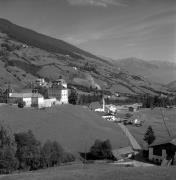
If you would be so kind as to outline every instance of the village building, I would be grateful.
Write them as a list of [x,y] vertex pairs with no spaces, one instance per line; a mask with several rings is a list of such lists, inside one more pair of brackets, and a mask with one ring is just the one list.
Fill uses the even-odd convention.
[[52,86],[59,86],[60,85],[64,87],[65,88],[67,88],[67,84],[65,80],[63,79],[57,79],[59,80],[52,81]]
[[17,103],[23,102],[25,103],[25,107],[32,107],[41,106],[39,105],[43,104],[44,99],[42,95],[38,93],[9,93],[8,103],[15,104],[19,104]]
[[118,119],[114,116],[116,115],[109,114],[105,114],[101,116],[103,117],[102,118],[108,121],[116,121]]
[[176,164],[175,162],[176,158],[176,137],[172,137],[170,138],[169,138],[165,140],[160,140],[162,141],[152,143],[149,147],[149,157],[148,155],[149,160],[155,163],[161,164],[164,163],[168,164],[166,163]]
[[39,78],[38,80],[37,78],[35,82],[37,86],[46,86],[47,83],[46,83],[44,78]]
[[44,98],[41,94],[37,93],[9,93],[8,103],[13,104],[18,104],[22,102],[24,102],[24,107],[31,107],[38,108],[51,107],[57,104],[57,99],[55,98],[44,99]]
[[58,103],[61,104],[68,104],[68,94],[67,83],[64,81],[66,80],[60,79],[59,80],[53,81],[51,86],[47,88],[48,97],[51,98],[56,98]]
[[103,106],[104,107],[95,109],[95,112],[105,112],[106,111],[105,106],[105,101],[104,97],[102,98]]

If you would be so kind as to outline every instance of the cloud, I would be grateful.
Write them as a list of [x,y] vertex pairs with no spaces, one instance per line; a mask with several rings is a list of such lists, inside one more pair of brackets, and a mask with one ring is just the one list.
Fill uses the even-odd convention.
[[77,6],[87,6],[87,5],[91,6],[95,6],[106,7],[110,5],[115,6],[126,6],[126,4],[124,0],[67,0],[69,4]]

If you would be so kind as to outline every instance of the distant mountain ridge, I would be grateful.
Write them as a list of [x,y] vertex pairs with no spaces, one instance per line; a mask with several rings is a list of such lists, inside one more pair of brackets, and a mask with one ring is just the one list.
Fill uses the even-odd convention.
[[69,83],[81,86],[94,88],[98,87],[111,92],[118,92],[128,94],[143,94],[147,93],[151,94],[168,93],[167,88],[157,83],[150,82],[147,78],[143,78],[143,76],[124,70],[118,64],[96,56],[90,53],[80,49],[61,40],[52,38],[48,36],[40,34],[31,30],[16,25],[8,21],[9,20],[0,19],[0,86],[2,87],[7,86],[9,81],[14,88],[21,88],[34,81],[39,77],[45,78],[49,80],[57,79],[61,75]]
[[157,60],[152,61],[148,61],[132,57],[130,58],[115,60],[113,62],[115,65],[130,73],[137,74],[135,75],[140,75],[152,81],[163,84],[167,84],[170,82],[175,80],[176,74],[176,63],[167,61],[155,61]]

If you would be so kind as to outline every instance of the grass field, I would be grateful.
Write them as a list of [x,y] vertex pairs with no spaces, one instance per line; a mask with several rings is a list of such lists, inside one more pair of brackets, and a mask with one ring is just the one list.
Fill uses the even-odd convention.
[[15,106],[0,106],[0,121],[4,121],[8,125],[9,125],[13,132],[22,132],[31,129],[39,140],[43,142],[49,139],[58,141],[67,151],[76,152],[84,151],[89,149],[96,139],[100,139],[103,140],[108,139],[111,141],[113,148],[118,148],[123,147],[129,145],[128,140],[119,127],[113,124],[108,122],[89,110],[80,106],[64,105],[59,106],[48,109],[42,110],[35,109],[31,109],[23,108],[25,109],[20,109]]
[[0,180],[91,180],[144,180],[175,180],[176,174],[176,168],[174,167],[167,168],[155,167],[120,167],[116,165],[106,164],[98,164],[94,165],[90,164],[85,166],[81,165],[75,165],[63,166],[56,168],[47,169],[34,172],[28,172],[19,174],[0,176]]
[[[137,127],[129,125],[127,126],[130,131],[141,145],[143,145],[144,141],[143,140],[144,135],[149,125],[151,125],[153,129],[156,136],[156,140],[154,141],[159,141],[159,140],[168,138],[169,136],[166,129],[162,118],[161,109],[157,108],[156,108],[152,110],[150,109],[143,109],[133,115],[135,116],[131,117],[134,119],[135,117],[144,121],[143,125],[141,127]],[[176,109],[164,109],[163,107],[162,111],[164,112],[165,120],[167,126],[172,137],[176,135]]]

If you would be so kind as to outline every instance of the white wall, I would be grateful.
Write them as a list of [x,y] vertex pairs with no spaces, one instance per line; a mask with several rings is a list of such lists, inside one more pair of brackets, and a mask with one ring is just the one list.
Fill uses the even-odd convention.
[[153,148],[149,148],[149,160],[155,162],[162,162],[162,160],[166,158],[167,154],[166,155],[166,150],[164,149],[162,149],[162,156],[154,155],[153,152]]
[[65,89],[61,90],[61,100],[60,98],[61,103],[66,104],[68,104],[68,89]]
[[22,99],[25,103],[25,107],[31,107],[32,101],[32,99],[30,98],[24,98]]

